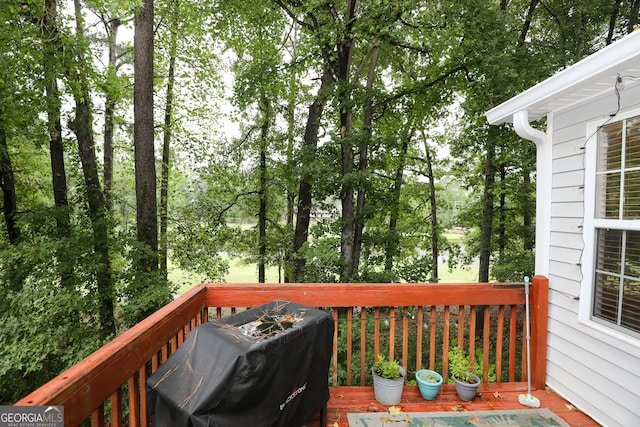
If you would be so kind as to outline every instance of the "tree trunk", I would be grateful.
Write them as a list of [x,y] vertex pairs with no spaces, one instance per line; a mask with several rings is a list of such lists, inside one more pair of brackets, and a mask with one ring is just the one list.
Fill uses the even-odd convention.
[[341,133],[343,141],[341,152],[341,170],[343,181],[340,197],[341,201],[341,263],[340,282],[349,282],[354,272],[352,263],[354,246],[355,215],[354,202],[354,185],[351,181],[351,176],[354,170],[354,154],[352,148],[344,141],[351,128],[351,112],[340,115],[345,117],[341,119]]
[[353,247],[352,259],[350,263],[351,269],[351,274],[356,273],[359,269],[362,247],[363,232],[366,218],[364,212],[366,200],[366,192],[365,174],[368,167],[368,153],[369,143],[364,143],[360,150],[358,161],[358,165],[359,177],[357,187],[356,206],[354,218]]
[[506,179],[506,165],[501,164],[499,169],[501,190],[499,194],[498,219],[498,249],[499,257],[503,257],[507,243],[506,228],[506,223],[507,219],[506,210],[506,194],[505,187],[507,186]]
[[526,41],[533,17],[534,12],[540,0],[530,0],[530,2],[525,21],[519,38],[518,47],[522,47]]
[[[91,98],[85,71],[86,67],[84,55],[80,49],[77,55],[78,66],[76,71],[77,85],[73,91],[76,106],[75,117],[71,127],[77,137],[79,153],[86,187],[86,193],[93,233],[93,244],[96,255],[99,259],[99,266],[96,276],[98,291],[100,318],[101,326],[105,338],[115,335],[116,331],[114,309],[115,290],[113,282],[109,255],[108,232],[104,196],[100,187],[93,134],[91,109],[89,103]],[[78,39],[84,39],[80,0],[74,0],[76,20],[76,27]]]
[[[62,139],[61,108],[62,103],[57,81],[60,76],[61,61],[58,55],[64,50],[57,25],[57,2],[53,0],[45,0],[45,9],[42,22],[43,66],[45,85],[45,101],[47,116],[47,125],[49,137],[49,147],[53,194],[54,198],[56,229],[57,236],[61,238],[69,237],[71,233],[71,226],[66,173],[64,158],[64,147]],[[59,268],[59,276],[63,287],[68,288],[74,285],[73,281],[74,269],[73,263],[67,262],[62,262],[57,264]],[[80,321],[80,314],[79,313],[68,320],[74,324]],[[58,247],[55,252],[64,252],[64,247]],[[56,257],[64,259],[65,255],[56,253]]]
[[352,132],[352,120],[351,93],[349,86],[349,78],[354,47],[351,30],[355,16],[356,0],[348,0],[346,18],[347,25],[345,30],[346,38],[338,47],[338,80],[341,85],[339,94],[340,118],[339,125],[341,144],[341,166],[342,186],[340,195],[342,212],[341,217],[341,231],[340,282],[349,282],[355,272],[353,262],[355,221],[354,194],[355,188],[352,177],[354,170],[354,153],[350,136]]
[[613,8],[610,15],[609,23],[606,40],[606,46],[612,43],[615,31],[615,27],[618,16],[620,12],[621,0],[617,0],[614,4]]
[[[289,76],[288,87],[288,100],[285,114],[287,125],[287,133],[286,162],[288,174],[285,179],[286,185],[286,197],[287,201],[286,216],[286,233],[282,261],[284,273],[281,278],[280,267],[279,270],[279,277],[284,283],[288,283],[292,281],[294,267],[293,262],[295,250],[289,240],[294,238],[295,231],[294,226],[297,183],[292,172],[297,161],[294,154],[296,143],[296,117],[295,112],[299,85],[298,83],[299,77],[297,73],[293,73]],[[298,57],[297,49],[298,37],[297,27],[293,27],[291,37],[291,54],[294,59]]]
[[166,281],[167,278],[168,258],[168,195],[170,164],[170,148],[172,136],[173,107],[175,76],[175,69],[177,42],[177,34],[176,17],[178,13],[179,2],[175,1],[172,13],[169,66],[168,71],[166,91],[166,98],[164,120],[162,158],[160,185],[160,219],[159,252],[159,269]]
[[[105,95],[105,108],[103,162],[104,164],[103,178],[104,184],[105,204],[110,213],[113,209],[113,197],[112,193],[113,189],[114,151],[114,116],[116,104],[116,100],[112,90],[111,91],[108,84]],[[108,79],[115,79],[117,66],[116,43],[120,19],[114,18],[109,22],[108,39],[109,56],[108,69]]]
[[43,32],[43,66],[45,78],[46,102],[52,177],[52,184],[57,228],[59,236],[68,236],[70,232],[70,216],[68,206],[66,173],[64,161],[64,151],[62,139],[62,131],[60,107],[61,103],[60,92],[57,84],[59,63],[56,53],[62,50],[59,34],[55,21],[57,14],[57,5],[55,0],[45,0],[45,11],[42,28]]
[[136,190],[136,211],[137,239],[149,249],[139,259],[138,269],[142,272],[152,272],[158,269],[158,232],[155,157],[154,151],[153,88],[154,68],[153,64],[154,8],[153,0],[144,0],[136,15],[134,37],[134,147]]
[[391,272],[395,258],[398,253],[399,241],[399,237],[397,231],[397,224],[399,217],[399,207],[405,166],[406,156],[408,149],[409,143],[413,135],[413,128],[407,134],[402,136],[402,143],[394,179],[394,185],[393,198],[390,211],[390,215],[388,229],[388,238],[386,239],[385,256],[385,272]]
[[[354,272],[358,272],[361,256],[363,232],[365,223],[364,211],[365,207],[367,186],[366,185],[366,172],[368,168],[368,156],[370,141],[372,136],[373,104],[373,100],[371,96],[367,102],[364,111],[363,125],[364,141],[360,149],[358,164],[359,173],[356,208],[354,238],[354,246],[351,265]],[[380,51],[377,45],[372,51],[367,78],[367,82],[366,86],[367,90],[371,90],[375,77],[375,71]]]
[[[293,168],[294,160],[295,132],[295,100],[292,96],[288,102],[286,115],[287,121],[287,150],[286,148],[287,167],[289,171]],[[290,174],[286,179],[286,197],[287,201],[286,214],[286,239],[294,235],[295,200],[295,180],[292,180]],[[283,256],[283,265],[284,273],[282,278],[284,283],[291,282],[293,271],[292,258],[293,260],[293,253],[291,245],[285,244]],[[290,89],[295,88],[295,82],[291,82]],[[295,93],[291,89],[290,94]],[[279,270],[279,279],[281,278]]]
[[16,220],[18,212],[17,207],[17,196],[15,188],[15,182],[12,164],[8,148],[3,108],[0,104],[0,184],[3,194],[3,211],[6,228],[10,244],[15,245],[18,243],[21,234],[18,226]]
[[266,249],[267,251],[266,238],[267,204],[267,166],[266,161],[268,145],[267,141],[271,118],[270,107],[269,102],[263,93],[260,102],[260,107],[263,117],[262,116],[261,132],[259,141],[260,145],[259,152],[259,191],[258,238],[258,246],[259,250],[258,259],[258,282],[263,284],[266,280]]
[[[13,168],[8,147],[3,107],[0,103],[0,189],[3,195],[3,213],[5,225],[10,245],[16,245],[19,243],[21,234],[17,221],[18,212],[17,205],[17,196]],[[24,278],[22,273],[23,268],[9,268],[9,285],[11,290],[17,291],[21,289]]]
[[437,283],[439,280],[438,262],[439,254],[439,247],[438,240],[439,234],[438,223],[435,180],[433,171],[433,167],[431,155],[431,151],[428,146],[427,141],[424,141],[427,164],[427,169],[430,193],[431,221],[431,241],[433,265],[431,278],[430,282]]
[[481,233],[479,268],[479,282],[489,282],[489,269],[491,249],[491,239],[493,228],[494,202],[494,186],[496,169],[494,165],[495,151],[493,136],[490,134],[486,142],[485,175],[485,181],[483,199],[483,215]]
[[329,65],[324,71],[321,78],[321,82],[318,94],[310,106],[304,134],[304,139],[301,159],[302,163],[301,168],[301,178],[298,193],[296,223],[294,233],[293,258],[293,281],[299,282],[303,280],[305,265],[305,259],[299,253],[300,250],[308,240],[308,236],[311,214],[313,175],[311,169],[311,165],[315,158],[318,140],[319,125],[326,99],[326,92],[332,82],[332,77]]
[[629,18],[629,22],[627,30],[629,34],[630,33],[633,32],[635,27],[637,26],[639,22],[640,8],[640,0],[632,0],[631,5],[631,9]]

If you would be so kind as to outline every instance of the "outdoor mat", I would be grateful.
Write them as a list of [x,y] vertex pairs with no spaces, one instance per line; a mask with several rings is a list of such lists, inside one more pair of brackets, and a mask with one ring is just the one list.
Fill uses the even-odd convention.
[[401,413],[393,415],[387,412],[353,413],[348,414],[349,427],[468,427],[472,426],[479,427],[545,427],[550,426],[571,427],[552,411],[546,409],[498,410],[452,412],[435,412]]

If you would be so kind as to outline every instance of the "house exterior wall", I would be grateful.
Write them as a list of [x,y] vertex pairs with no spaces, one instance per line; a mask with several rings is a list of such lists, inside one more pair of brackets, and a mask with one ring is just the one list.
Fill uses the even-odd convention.
[[[547,385],[563,396],[604,426],[640,426],[640,339],[621,335],[589,320],[590,304],[591,273],[588,269],[593,268],[593,259],[585,259],[593,251],[585,250],[593,241],[591,230],[584,228],[585,197],[592,197],[591,189],[585,188],[585,150],[595,149],[595,144],[585,146],[589,124],[617,120],[608,116],[617,109],[618,101],[612,85],[611,91],[579,104],[551,113],[547,119],[547,132],[552,143],[550,244],[547,268],[550,286],[547,361]],[[640,82],[628,82],[620,94],[620,113],[636,109],[640,115]]]

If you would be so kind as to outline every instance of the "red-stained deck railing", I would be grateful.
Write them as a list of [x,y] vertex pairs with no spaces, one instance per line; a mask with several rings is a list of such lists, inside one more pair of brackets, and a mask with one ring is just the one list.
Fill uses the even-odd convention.
[[[489,366],[495,366],[496,381],[526,381],[526,358],[522,316],[525,300],[523,284],[476,283],[471,284],[209,284],[196,287],[124,333],[105,346],[21,400],[15,405],[64,405],[65,426],[77,426],[90,417],[92,426],[148,426],[145,387],[146,378],[181,345],[192,329],[212,316],[218,317],[275,300],[289,300],[305,305],[329,310],[333,315],[335,326],[333,357],[330,369],[332,386],[364,385],[367,380],[367,364],[379,353],[401,360],[403,365],[415,370],[425,367],[440,369],[444,377],[448,377],[447,353],[451,345],[463,346],[474,357],[477,341],[482,349],[482,382],[488,382]],[[547,307],[548,280],[542,276],[533,277],[531,292],[531,385],[536,389],[544,389],[546,371]],[[482,324],[478,322],[480,311],[485,315]],[[477,340],[468,338],[478,336],[481,330],[483,338]]]

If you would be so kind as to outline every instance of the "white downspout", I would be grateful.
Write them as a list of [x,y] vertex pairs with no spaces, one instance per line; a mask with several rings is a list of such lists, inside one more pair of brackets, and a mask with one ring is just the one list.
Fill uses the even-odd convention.
[[538,146],[544,145],[547,141],[547,137],[546,133],[540,130],[534,128],[530,126],[528,118],[528,111],[519,111],[513,114],[513,121],[514,127],[518,135],[525,139],[534,142]]
[[521,137],[535,143],[537,160],[536,163],[536,226],[535,249],[535,274],[539,274],[548,277],[549,269],[550,231],[551,205],[551,145],[545,132],[531,127],[528,118],[528,111],[519,111],[513,114],[513,123],[516,133]]

